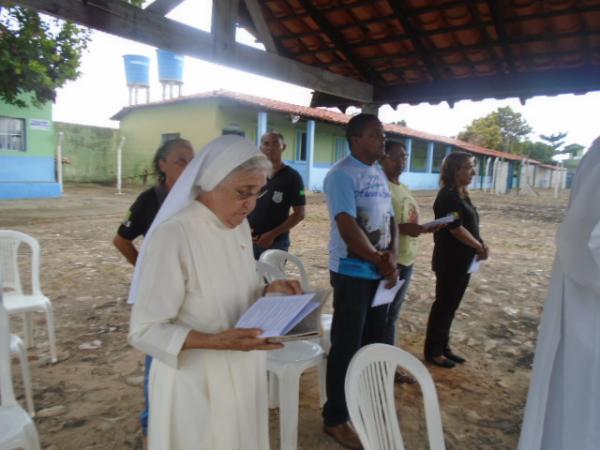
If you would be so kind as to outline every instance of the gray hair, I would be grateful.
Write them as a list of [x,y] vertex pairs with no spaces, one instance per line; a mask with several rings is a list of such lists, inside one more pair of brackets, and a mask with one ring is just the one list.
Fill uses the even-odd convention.
[[242,172],[259,172],[269,176],[272,171],[272,163],[268,160],[266,156],[262,154],[257,154],[244,162],[235,168],[226,176],[221,180],[215,188],[219,187],[229,182],[237,175]]

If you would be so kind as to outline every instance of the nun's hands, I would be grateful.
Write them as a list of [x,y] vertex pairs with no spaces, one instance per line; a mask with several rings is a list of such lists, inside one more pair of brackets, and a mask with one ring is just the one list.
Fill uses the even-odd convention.
[[283,348],[285,346],[280,343],[268,342],[267,338],[263,338],[259,337],[262,332],[262,330],[255,328],[233,328],[213,335],[215,339],[216,349],[244,351],[259,350],[271,350]]
[[298,280],[287,279],[283,280],[276,280],[268,284],[265,288],[264,294],[275,293],[287,295],[295,295],[302,294],[303,290]]

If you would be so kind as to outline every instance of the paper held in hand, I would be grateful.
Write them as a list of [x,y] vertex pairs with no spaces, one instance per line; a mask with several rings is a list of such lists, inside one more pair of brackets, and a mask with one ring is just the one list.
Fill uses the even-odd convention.
[[483,262],[478,259],[478,255],[475,255],[469,268],[467,272],[468,274],[472,274],[477,272],[480,269],[481,265]]
[[263,330],[261,337],[267,337],[270,341],[277,342],[317,337],[321,335],[320,316],[321,308],[330,293],[329,289],[300,295],[269,295],[258,299],[242,316],[235,325],[236,328],[259,328]]
[[405,280],[398,280],[396,284],[391,288],[389,289],[384,286],[389,282],[385,279],[382,279],[379,284],[377,290],[373,299],[371,307],[374,307],[382,305],[391,303],[395,297],[397,293],[405,282]]
[[422,224],[422,227],[426,230],[428,230],[440,225],[443,225],[448,224],[452,222],[457,219],[451,214],[447,215],[447,216]]

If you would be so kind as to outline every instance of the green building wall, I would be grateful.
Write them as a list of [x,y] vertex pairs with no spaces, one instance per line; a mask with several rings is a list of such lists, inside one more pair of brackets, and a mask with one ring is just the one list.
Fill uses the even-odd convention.
[[86,182],[109,183],[115,182],[116,178],[117,150],[119,134],[117,129],[66,123],[56,122],[55,126],[57,133],[63,132],[62,150],[63,160],[63,178],[65,182]]

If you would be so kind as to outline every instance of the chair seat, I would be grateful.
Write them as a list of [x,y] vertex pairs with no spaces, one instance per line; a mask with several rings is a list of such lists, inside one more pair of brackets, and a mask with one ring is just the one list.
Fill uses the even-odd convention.
[[16,406],[4,406],[0,407],[0,448],[4,444],[14,441],[23,434],[23,428],[27,426],[31,423],[31,419],[27,412],[19,406],[15,405]]
[[25,295],[8,292],[4,294],[4,305],[8,313],[11,314],[31,311],[37,307],[41,310],[45,310],[46,305],[50,302],[48,298],[42,294],[30,295]]
[[319,343],[302,340],[283,343],[286,346],[282,349],[269,351],[267,354],[267,358],[268,364],[276,363],[285,364],[307,362],[313,360],[320,360],[324,352]]

